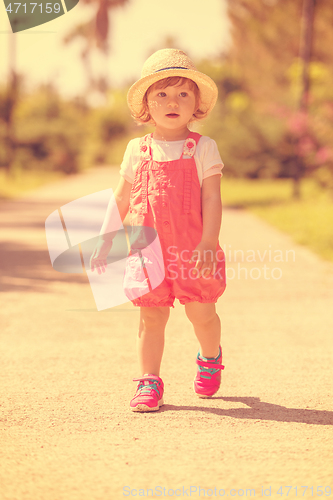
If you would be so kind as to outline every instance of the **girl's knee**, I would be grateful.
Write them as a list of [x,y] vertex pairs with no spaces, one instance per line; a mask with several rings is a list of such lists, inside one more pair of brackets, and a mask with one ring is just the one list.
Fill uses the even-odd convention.
[[191,323],[197,325],[205,325],[217,320],[218,316],[215,309],[215,304],[204,304],[195,302],[197,303],[190,303],[185,305],[186,314]]
[[141,318],[145,324],[147,324],[151,325],[155,324],[162,325],[160,324],[166,325],[167,322],[169,317],[170,312],[170,308],[168,307],[141,307]]

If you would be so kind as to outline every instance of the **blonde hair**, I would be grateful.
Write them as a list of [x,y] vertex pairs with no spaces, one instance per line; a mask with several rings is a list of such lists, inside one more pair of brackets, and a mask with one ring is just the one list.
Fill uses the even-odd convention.
[[[141,124],[152,122],[152,118],[149,112],[148,99],[148,95],[152,90],[157,89],[163,89],[169,86],[181,86],[188,82],[189,88],[195,93],[196,102],[198,102],[200,98],[200,92],[199,88],[196,83],[192,80],[184,77],[177,76],[173,76],[162,79],[156,82],[147,89],[143,98],[142,102],[142,106],[140,112],[132,115],[137,122]],[[190,122],[197,120],[203,119],[207,114],[199,109],[196,110],[191,119]]]

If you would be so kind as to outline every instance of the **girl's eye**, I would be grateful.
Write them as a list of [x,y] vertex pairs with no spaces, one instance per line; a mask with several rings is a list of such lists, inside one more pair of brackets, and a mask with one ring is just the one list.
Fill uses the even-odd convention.
[[165,92],[161,92],[157,95],[160,97],[165,97],[166,95],[166,93]]
[[188,95],[187,92],[181,92],[180,95],[182,97],[186,97]]

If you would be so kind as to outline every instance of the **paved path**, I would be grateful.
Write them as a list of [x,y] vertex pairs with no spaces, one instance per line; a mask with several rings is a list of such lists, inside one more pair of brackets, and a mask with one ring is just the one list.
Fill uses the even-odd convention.
[[135,414],[127,409],[135,387],[132,378],[138,375],[135,346],[138,312],[130,303],[97,313],[86,276],[60,274],[51,268],[45,241],[44,222],[49,214],[63,204],[84,195],[117,185],[117,169],[99,169],[40,189],[20,200],[0,204],[1,338],[1,371],[0,500],[116,500],[127,497],[177,496],[183,498],[257,497],[286,498],[290,486],[289,498],[312,498],[331,485],[333,496],[332,437],[333,411],[332,397],[333,267],[292,242],[289,238],[248,213],[225,209],[220,242],[228,254],[228,289],[218,303],[223,329],[224,364],[223,386],[217,396],[209,400],[197,399],[192,390],[197,344],[182,307],[177,304],[169,320],[162,374],[166,387],[164,407],[155,414]]

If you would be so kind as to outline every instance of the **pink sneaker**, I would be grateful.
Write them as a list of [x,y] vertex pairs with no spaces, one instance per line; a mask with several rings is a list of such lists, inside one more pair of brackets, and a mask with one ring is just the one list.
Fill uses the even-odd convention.
[[197,374],[194,380],[194,390],[197,395],[202,398],[207,398],[213,396],[218,390],[220,386],[221,382],[221,371],[225,367],[221,364],[222,360],[222,354],[221,347],[219,347],[219,354],[217,358],[205,358],[200,356],[200,352],[198,353],[196,361],[198,368]]
[[136,394],[130,403],[130,407],[132,411],[146,412],[149,411],[157,411],[159,407],[163,405],[163,398],[164,386],[163,382],[161,378],[155,375],[150,374],[146,374],[139,378],[133,380],[139,382]]

